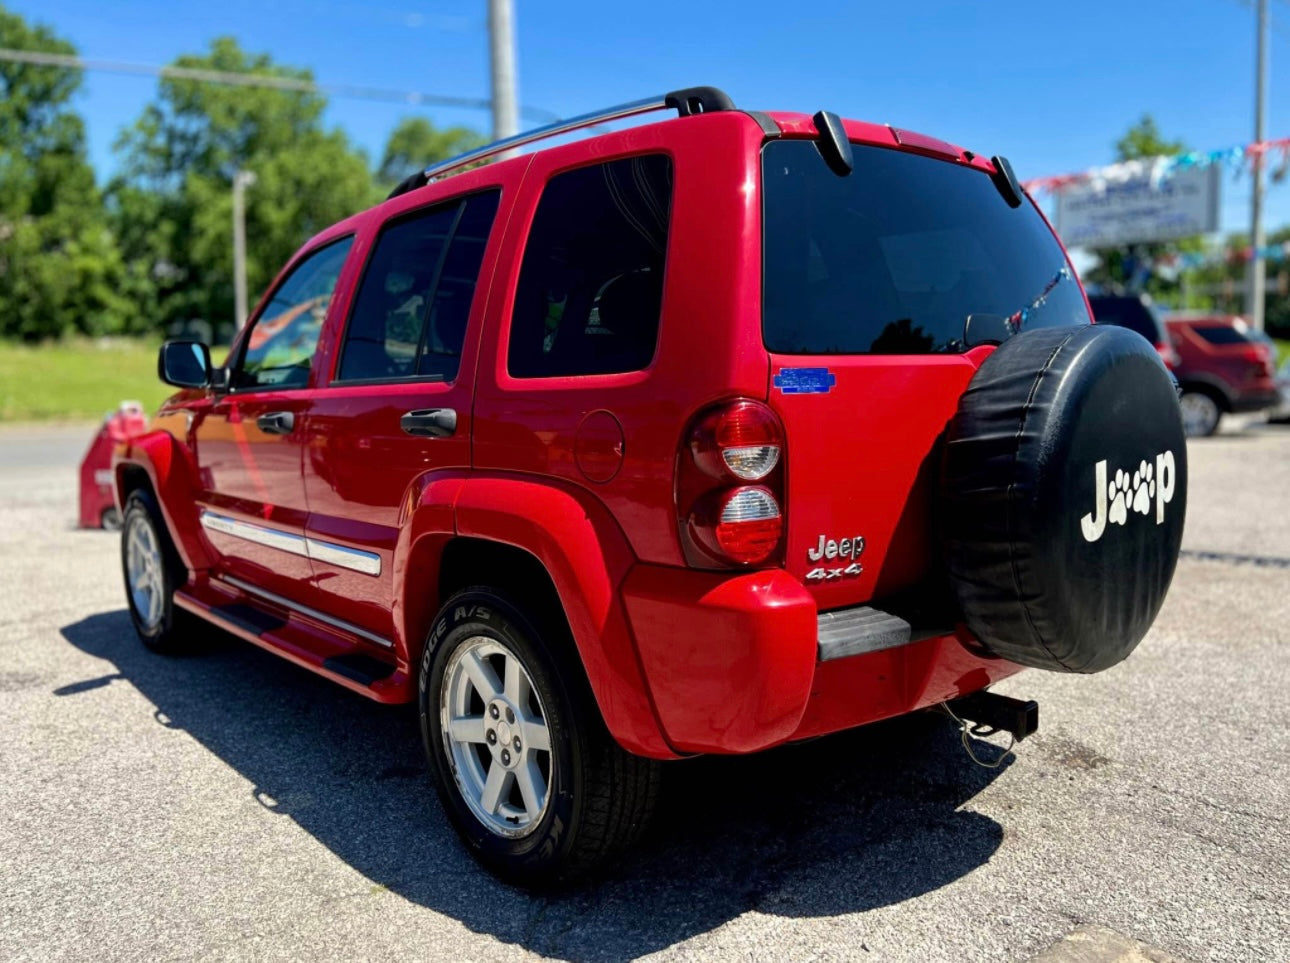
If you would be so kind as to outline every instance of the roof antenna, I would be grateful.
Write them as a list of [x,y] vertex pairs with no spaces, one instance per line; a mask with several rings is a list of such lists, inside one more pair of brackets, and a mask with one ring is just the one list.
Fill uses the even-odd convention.
[[847,137],[841,120],[836,113],[821,111],[813,115],[812,121],[820,135],[818,147],[825,161],[833,172],[840,177],[848,176],[854,169],[852,146]]

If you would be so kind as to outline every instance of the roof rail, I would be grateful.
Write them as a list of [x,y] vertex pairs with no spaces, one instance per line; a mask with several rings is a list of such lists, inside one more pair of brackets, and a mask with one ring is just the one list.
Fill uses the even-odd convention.
[[431,165],[407,178],[390,193],[391,198],[422,186],[439,177],[465,166],[509,151],[525,145],[573,131],[659,110],[674,109],[683,117],[701,113],[732,110],[736,108],[730,97],[718,88],[701,86],[673,91],[661,96],[642,99],[560,121],[506,138],[467,152],[448,160]]

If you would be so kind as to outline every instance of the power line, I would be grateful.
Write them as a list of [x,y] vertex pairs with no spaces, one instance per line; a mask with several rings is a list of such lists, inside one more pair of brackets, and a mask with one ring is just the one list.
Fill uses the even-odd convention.
[[[303,79],[260,74],[83,58],[78,56],[7,48],[0,48],[0,62],[18,63],[121,74],[154,76],[230,86],[255,87],[310,93],[320,93],[339,98],[449,107],[485,111],[492,109],[492,100],[358,85],[323,84]],[[559,115],[541,108],[520,106],[520,113],[531,118],[547,121],[560,120]]]

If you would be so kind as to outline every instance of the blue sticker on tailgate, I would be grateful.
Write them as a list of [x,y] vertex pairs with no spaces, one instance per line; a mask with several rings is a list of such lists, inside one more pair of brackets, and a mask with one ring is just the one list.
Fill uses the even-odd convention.
[[836,377],[829,369],[822,367],[803,367],[801,368],[782,368],[774,375],[773,382],[775,387],[785,394],[829,393],[836,383]]

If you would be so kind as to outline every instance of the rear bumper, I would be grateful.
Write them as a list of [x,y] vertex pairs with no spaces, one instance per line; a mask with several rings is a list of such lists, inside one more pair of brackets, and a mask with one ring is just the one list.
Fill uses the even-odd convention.
[[1268,411],[1268,418],[1277,420],[1290,418],[1290,383],[1279,387],[1279,394],[1277,403]]
[[921,636],[900,619],[864,606],[820,614],[810,593],[782,569],[731,575],[637,564],[623,583],[622,596],[651,697],[667,742],[679,752],[746,753],[895,716],[976,691],[1021,669],[1015,664],[973,654],[954,632]]
[[1236,394],[1232,397],[1232,410],[1236,413],[1252,412],[1277,407],[1282,401],[1280,392],[1275,387],[1243,392]]

